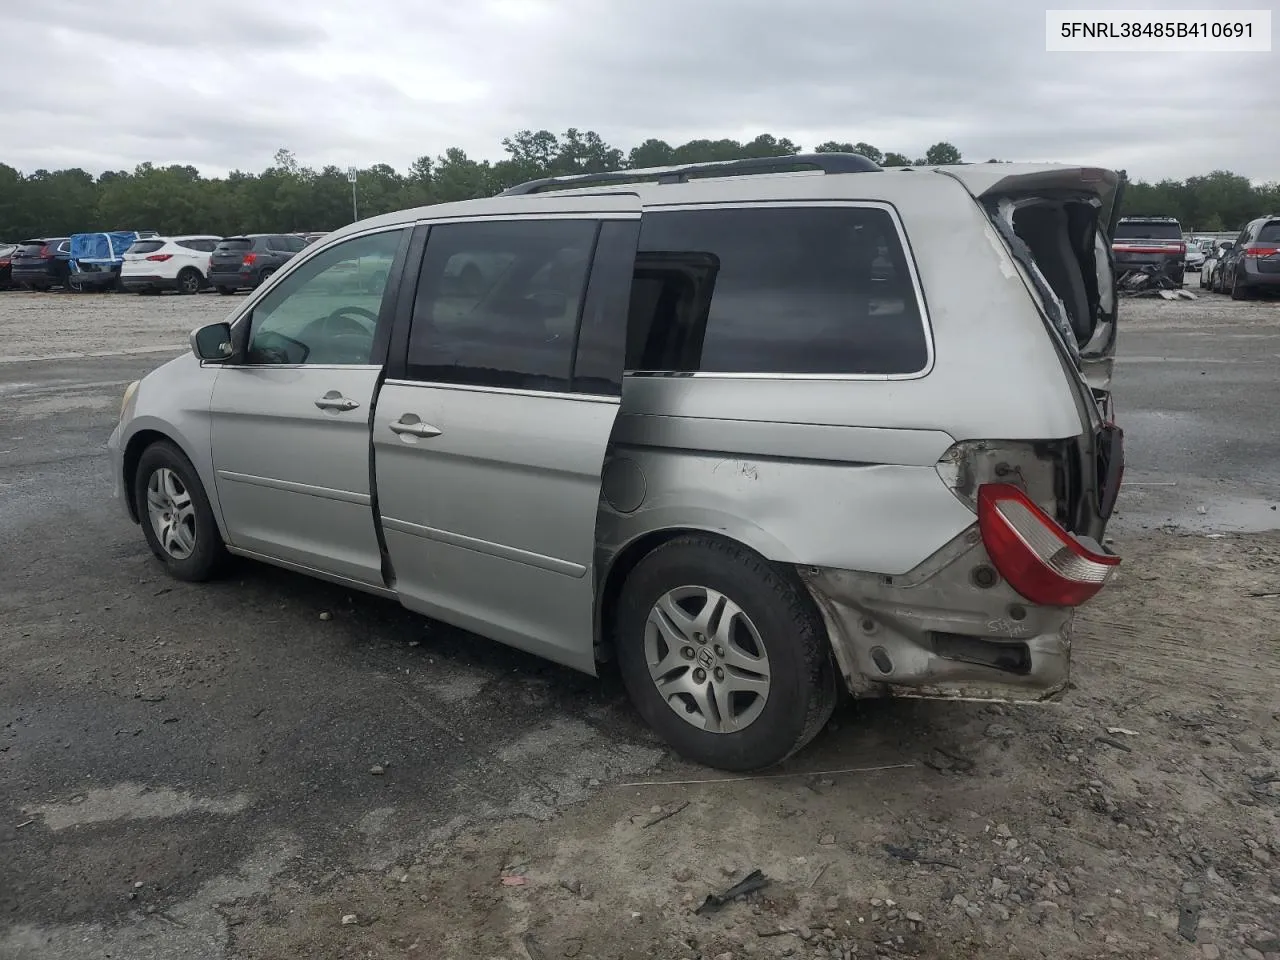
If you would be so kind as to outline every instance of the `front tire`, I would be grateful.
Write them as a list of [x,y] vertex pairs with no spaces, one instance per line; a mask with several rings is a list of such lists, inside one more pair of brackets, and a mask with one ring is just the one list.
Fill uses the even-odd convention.
[[140,458],[134,480],[134,500],[147,543],[169,574],[180,580],[203,581],[214,577],[226,562],[227,554],[208,499],[194,467],[178,447],[167,441],[158,441],[147,448]]
[[731,771],[751,771],[779,763],[803,748],[830,718],[837,699],[836,678],[821,617],[801,585],[743,546],[708,535],[687,535],[667,542],[642,559],[628,577],[622,590],[613,624],[620,673],[631,699],[645,720],[682,756],[705,765]]

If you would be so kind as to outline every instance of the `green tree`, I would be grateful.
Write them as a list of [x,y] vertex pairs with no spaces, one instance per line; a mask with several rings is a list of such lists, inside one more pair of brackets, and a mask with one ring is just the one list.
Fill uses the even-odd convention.
[[[332,163],[317,169],[307,165],[284,146],[259,173],[236,170],[223,177],[204,177],[194,166],[141,164],[131,171],[108,170],[95,177],[82,169],[21,171],[0,163],[0,239],[14,240],[95,230],[150,228],[165,232],[231,233],[284,230],[330,230],[351,221],[351,190],[344,171]],[[649,138],[626,152],[609,144],[594,131],[570,128],[559,136],[546,130],[522,130],[503,140],[504,158],[496,163],[474,160],[457,147],[437,155],[423,154],[402,173],[385,164],[374,164],[359,172],[360,216],[435,203],[489,196],[516,182],[554,175],[604,172],[621,169],[796,154],[801,148],[789,138],[763,133],[748,141],[697,139],[678,144]],[[1118,172],[1127,185],[1122,214],[1176,216],[1189,228],[1203,230],[1236,229],[1260,214],[1280,213],[1280,183],[1255,185],[1242,175],[1222,169],[1182,180],[1130,181],[1124,170]],[[870,143],[833,141],[817,145],[817,152],[852,151],[890,168],[913,164],[905,154],[883,153]],[[958,147],[941,140],[930,147],[916,163],[927,165],[962,162]]]
[[961,153],[953,144],[946,142],[938,142],[928,148],[925,157],[927,165],[942,165],[957,164],[961,162]]

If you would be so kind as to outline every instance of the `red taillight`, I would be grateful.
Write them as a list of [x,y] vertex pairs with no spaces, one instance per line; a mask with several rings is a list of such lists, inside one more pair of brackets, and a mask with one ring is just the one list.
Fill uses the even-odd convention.
[[47,244],[41,247],[40,255],[39,253],[40,258],[50,258],[55,255]]
[[1017,487],[1009,484],[984,484],[978,490],[978,517],[982,540],[994,565],[1010,586],[1030,602],[1043,606],[1074,607],[1084,603],[1099,591],[1120,563],[1120,558],[1091,548],[1064,530]]
[[253,265],[257,258],[256,253],[248,253],[243,256],[242,262],[242,266],[248,267]]
[[0,259],[0,267],[5,267],[11,265],[11,260],[6,258],[4,259]]
[[146,261],[159,262],[165,262],[171,259],[173,255],[171,254],[155,254],[146,257]]
[[1246,247],[1243,255],[1247,258],[1260,258],[1272,256],[1280,252],[1280,248],[1275,247],[1253,246]]
[[1184,241],[1177,244],[1176,252],[1180,254],[1185,255],[1187,251],[1187,246]]

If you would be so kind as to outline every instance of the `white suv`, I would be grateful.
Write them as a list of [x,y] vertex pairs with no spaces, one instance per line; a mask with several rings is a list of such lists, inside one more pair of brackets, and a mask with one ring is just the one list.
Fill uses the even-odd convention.
[[191,235],[172,237],[152,237],[138,240],[125,252],[121,275],[121,283],[124,289],[141,293],[174,290],[181,294],[194,294],[207,287],[207,270],[210,255],[220,238],[212,235]]

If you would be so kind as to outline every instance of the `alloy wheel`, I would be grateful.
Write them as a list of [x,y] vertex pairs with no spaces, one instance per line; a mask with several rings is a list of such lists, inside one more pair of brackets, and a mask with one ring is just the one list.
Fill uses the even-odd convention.
[[743,730],[759,717],[769,697],[771,675],[768,654],[756,628],[742,608],[726,595],[705,586],[684,586],[666,592],[652,607],[645,626],[644,653],[649,673],[663,699],[674,712],[691,725],[712,733],[730,733]]
[[176,472],[166,467],[160,467],[153,472],[148,480],[146,496],[149,520],[158,541],[165,552],[175,560],[184,560],[191,556],[196,547],[196,523],[195,506],[189,492]]

